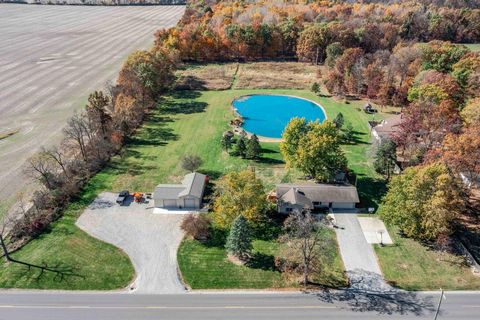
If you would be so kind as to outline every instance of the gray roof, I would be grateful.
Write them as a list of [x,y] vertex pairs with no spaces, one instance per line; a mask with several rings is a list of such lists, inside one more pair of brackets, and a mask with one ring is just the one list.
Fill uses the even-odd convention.
[[279,184],[276,188],[277,196],[280,200],[285,195],[293,188],[296,188],[304,194],[307,198],[313,202],[324,202],[347,203],[358,203],[359,199],[356,187],[351,185],[333,185],[325,184],[305,183],[303,184]]
[[403,121],[403,114],[399,114],[382,121],[381,123],[377,125],[373,128],[380,136],[385,137],[391,137],[402,128],[400,126]]
[[296,205],[299,205],[305,208],[313,208],[313,206],[312,201],[308,198],[300,191],[296,188],[290,188],[280,199],[285,202]]
[[186,175],[182,181],[182,184],[160,184],[156,186],[154,193],[154,199],[176,199],[189,196],[198,198],[202,197],[206,182],[206,175],[195,172]]

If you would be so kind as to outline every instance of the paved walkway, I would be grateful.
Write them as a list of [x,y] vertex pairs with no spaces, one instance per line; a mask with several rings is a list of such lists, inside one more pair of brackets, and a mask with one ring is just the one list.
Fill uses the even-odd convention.
[[180,227],[183,216],[170,214],[153,214],[153,208],[149,208],[148,204],[131,203],[125,206],[121,206],[115,203],[115,193],[102,193],[85,211],[77,221],[77,225],[86,232],[97,238],[110,243],[124,250],[130,258],[135,269],[137,276],[131,287],[135,293],[180,293],[186,291],[178,277],[177,260],[176,256],[178,247],[183,237],[183,233]]
[[336,232],[341,254],[350,282],[351,288],[360,289],[367,291],[389,291],[393,289],[383,280],[381,271],[374,251],[371,245],[367,243],[356,214],[352,213],[334,213],[337,227]]

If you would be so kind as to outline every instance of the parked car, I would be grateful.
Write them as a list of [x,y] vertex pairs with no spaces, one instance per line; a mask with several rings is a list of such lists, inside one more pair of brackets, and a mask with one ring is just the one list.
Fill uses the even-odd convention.
[[377,113],[378,111],[377,109],[373,108],[370,104],[366,104],[364,107],[364,112],[370,114]]
[[128,190],[124,190],[120,192],[116,200],[117,203],[121,205],[122,205],[129,196],[130,194]]

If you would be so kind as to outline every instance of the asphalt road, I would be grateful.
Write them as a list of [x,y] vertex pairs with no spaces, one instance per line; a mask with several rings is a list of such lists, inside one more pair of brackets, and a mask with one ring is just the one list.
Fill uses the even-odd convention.
[[129,53],[139,48],[147,48],[153,43],[155,31],[162,28],[174,26],[184,12],[184,6],[93,7],[89,6],[40,6],[32,5],[0,4],[0,134],[14,130],[20,130],[16,135],[0,140],[0,200],[10,197],[23,187],[26,181],[22,174],[22,166],[27,158],[42,146],[57,143],[61,137],[61,132],[68,118],[72,116],[73,112],[83,107],[90,92],[103,88],[107,80],[115,80],[122,64]]
[[[343,291],[318,294],[290,293],[194,293],[175,295],[135,295],[115,293],[89,293],[15,292],[1,291],[0,296],[0,319],[31,320],[53,320],[62,319],[69,320],[126,319],[130,320],[157,319],[243,319],[361,319],[433,319],[439,295],[427,293],[416,294],[412,293],[399,293],[391,296],[371,295]],[[447,293],[438,319],[478,319],[480,308],[480,293]]]

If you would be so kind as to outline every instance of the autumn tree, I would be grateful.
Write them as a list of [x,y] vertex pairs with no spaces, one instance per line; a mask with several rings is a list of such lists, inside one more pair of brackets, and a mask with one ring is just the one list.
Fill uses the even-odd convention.
[[343,152],[340,147],[340,140],[338,131],[334,124],[326,120],[323,124],[313,123],[309,124],[309,129],[306,134],[301,137],[299,141],[295,156],[295,166],[304,173],[319,181],[326,182],[330,181],[338,172],[344,170],[347,166],[347,160]]
[[445,139],[441,151],[441,158],[454,172],[467,178],[470,182],[476,180],[480,175],[480,125],[468,126],[461,134],[449,134]]
[[325,63],[328,67],[332,68],[335,65],[337,58],[341,56],[344,50],[343,46],[338,42],[336,42],[329,44],[326,48],[326,56]]
[[446,73],[450,72],[452,70],[452,66],[456,63],[469,52],[468,48],[462,45],[453,44],[448,42],[436,41],[432,41],[427,44],[421,46],[422,53],[423,67],[424,70],[433,69],[439,72]]
[[234,220],[240,215],[244,216],[247,220],[253,222],[261,220],[264,216],[267,205],[264,187],[260,179],[256,178],[254,172],[248,170],[237,172],[231,172],[222,177],[217,184],[216,191],[216,195],[214,203],[214,220],[220,227],[229,227]]
[[196,214],[192,213],[185,216],[182,221],[181,228],[188,235],[197,240],[206,240],[209,236],[211,224],[210,219],[204,214]]
[[469,100],[465,107],[461,110],[460,114],[462,119],[466,126],[480,126],[480,98]]
[[297,55],[300,61],[306,61],[311,62],[317,64],[324,61],[325,57],[325,49],[330,42],[331,42],[332,36],[326,24],[313,24],[303,30],[300,34],[297,44]]
[[393,177],[389,185],[389,189],[379,210],[379,214],[386,223],[396,225],[406,236],[423,240],[434,240],[443,234],[450,234],[452,230],[452,223],[462,210],[464,204],[456,182],[445,165],[437,162],[429,165],[407,168],[401,175]]
[[110,101],[109,97],[105,95],[102,91],[95,91],[89,95],[88,99],[88,103],[85,108],[90,123],[94,130],[100,133],[103,138],[107,138],[110,128],[112,118],[110,112],[106,109],[109,105]]
[[296,159],[296,155],[301,138],[306,134],[309,129],[305,118],[293,117],[289,122],[282,134],[282,141],[280,144],[280,150],[288,166],[293,166]]

